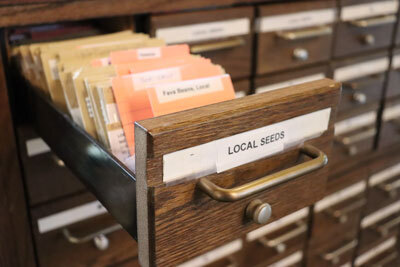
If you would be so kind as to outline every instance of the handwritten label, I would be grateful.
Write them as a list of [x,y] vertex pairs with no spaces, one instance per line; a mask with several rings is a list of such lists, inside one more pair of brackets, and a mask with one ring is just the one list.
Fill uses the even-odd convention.
[[39,233],[45,233],[65,226],[97,216],[107,213],[107,211],[102,205],[99,201],[94,201],[89,203],[66,210],[38,219],[38,223]]
[[230,255],[240,250],[243,246],[242,241],[238,239],[211,251],[179,265],[176,267],[200,267],[211,263],[221,259]]
[[190,97],[209,93],[223,90],[223,85],[220,77],[219,76],[216,78],[207,78],[180,82],[178,83],[157,85],[154,87],[159,101],[161,103],[165,103],[181,99]]
[[376,121],[377,115],[376,111],[373,111],[360,115],[335,123],[335,134],[336,136],[344,134],[355,130],[366,126],[374,125]]
[[316,74],[303,77],[290,80],[283,82],[270,85],[263,86],[256,89],[256,93],[261,93],[275,90],[299,84],[317,80],[325,78],[325,74],[321,73]]
[[303,255],[302,251],[297,251],[289,256],[282,259],[277,262],[267,265],[270,267],[287,267],[292,266],[301,261],[303,257]]
[[389,58],[387,57],[371,60],[356,64],[335,69],[334,74],[334,79],[338,81],[346,81],[351,80],[362,77],[383,72],[388,70],[389,64]]
[[260,18],[256,21],[256,28],[258,32],[270,32],[284,30],[301,28],[329,24],[333,23],[336,19],[336,9],[330,8],[332,9],[325,9],[309,11],[287,14],[283,15],[267,16]]
[[389,1],[380,1],[369,3],[342,7],[341,18],[342,21],[348,21],[377,16],[397,13],[398,7],[398,0],[391,0]]
[[158,47],[152,47],[148,48],[145,48],[137,49],[137,55],[139,60],[145,59],[160,58],[161,56],[161,49]]
[[397,239],[396,237],[391,237],[391,238],[385,241],[379,245],[371,249],[357,257],[355,261],[355,266],[361,266],[365,263],[366,263],[371,259],[382,253],[396,245]]
[[43,139],[39,138],[35,138],[26,141],[26,145],[27,153],[28,157],[32,157],[37,155],[45,153],[50,152],[50,147],[45,143]]
[[375,223],[392,215],[400,211],[400,200],[398,201],[393,203],[363,218],[361,222],[361,226],[363,229],[375,224]]
[[167,44],[172,44],[181,43],[188,42],[186,43],[215,39],[224,38],[248,34],[250,31],[250,18],[241,18],[239,19],[234,19],[230,20],[195,24],[157,29],[155,33],[156,37],[164,39]]
[[280,229],[284,227],[299,221],[302,219],[307,217],[309,213],[309,208],[307,207],[284,217],[276,221],[266,225],[248,233],[246,236],[246,240],[249,242],[259,239],[261,237],[271,233]]
[[152,71],[135,74],[132,75],[132,79],[135,91],[136,90],[142,90],[150,87],[160,83],[164,83],[177,82],[182,80],[180,69],[176,67],[177,68],[169,68]]
[[386,181],[399,175],[400,175],[400,163],[385,169],[379,172],[372,175],[369,180],[369,185],[372,187],[380,184]]
[[366,188],[366,183],[367,182],[363,181],[358,183],[341,190],[330,195],[319,201],[315,204],[315,209],[314,207],[315,212],[319,212],[328,208],[343,201],[358,195],[364,192]]
[[163,156],[163,182],[169,182],[181,179],[193,179],[217,172],[221,172],[259,159],[267,157],[280,152],[287,148],[298,144],[307,140],[318,136],[327,130],[331,109],[329,108],[300,116],[267,126],[232,136],[213,141],[208,143],[167,154]]

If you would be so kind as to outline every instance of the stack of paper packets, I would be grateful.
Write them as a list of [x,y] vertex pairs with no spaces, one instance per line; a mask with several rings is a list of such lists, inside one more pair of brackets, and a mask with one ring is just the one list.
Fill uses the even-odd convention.
[[130,167],[134,169],[134,122],[140,120],[232,99],[236,96],[230,78],[219,65],[215,65],[208,59],[190,54],[188,45],[177,45],[165,46],[163,40],[151,38],[146,35],[126,31],[117,33],[62,41],[16,46],[13,53],[17,58],[24,77],[33,85],[48,94],[57,107],[68,113],[74,121],[105,146],[119,159]]

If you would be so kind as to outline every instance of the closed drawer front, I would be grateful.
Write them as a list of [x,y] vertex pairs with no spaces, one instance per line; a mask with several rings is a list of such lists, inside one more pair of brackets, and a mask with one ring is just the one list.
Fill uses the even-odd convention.
[[259,8],[259,17],[257,20],[258,43],[257,54],[257,74],[269,73],[329,60],[330,56],[332,39],[332,25],[335,21],[336,17],[335,1],[322,1],[320,2],[289,3],[261,6]]
[[394,236],[384,240],[373,247],[367,250],[361,254],[355,259],[354,266],[358,267],[377,266],[388,267],[395,266],[399,266],[400,263],[397,246],[397,238]]
[[355,184],[351,185],[325,197],[325,198],[317,202],[314,207],[314,215],[312,235],[313,242],[320,243],[328,242],[333,238],[340,235],[345,232],[350,238],[356,238],[360,216],[362,209],[366,203],[365,191],[366,191],[366,181],[362,181]]
[[334,79],[343,83],[342,96],[339,108],[339,116],[373,103],[378,103],[383,95],[383,89],[385,78],[385,73],[388,69],[389,65],[389,59],[386,53],[377,55],[355,59],[352,59],[334,63],[334,71],[333,75]]
[[[333,134],[334,109],[339,97],[339,84],[326,79],[305,84],[225,102],[200,108],[187,112],[191,123],[181,121],[187,118],[182,114],[173,114],[140,122],[140,127],[136,127],[138,151],[147,152],[141,155],[137,154],[137,166],[158,166],[160,167],[147,169],[145,178],[138,171],[137,186],[139,211],[138,226],[139,232],[152,229],[151,234],[144,232],[139,237],[139,246],[141,262],[152,262],[160,266],[173,266],[179,264],[238,238],[260,227],[258,223],[273,222],[296,211],[308,206],[322,198],[325,187],[327,169],[322,167],[325,163],[325,157],[320,153],[312,155],[309,144],[328,154]],[[296,125],[305,117],[309,124],[317,127],[308,128],[304,134]],[[282,147],[286,133],[292,132],[291,141]],[[300,150],[293,146],[301,139],[307,145]],[[289,173],[298,179],[283,179],[282,173]],[[304,167],[308,164],[312,165],[310,172],[304,173]],[[320,132],[319,137],[309,139],[313,132]],[[150,244],[150,248],[142,247],[145,243]],[[322,120],[312,123],[318,116]],[[303,152],[312,157],[302,157]],[[241,109],[245,108],[246,112],[242,114]],[[319,99],[315,105],[314,97]],[[207,161],[201,159],[207,155]],[[299,170],[296,175],[292,170]]]
[[365,111],[358,114],[340,119],[335,124],[335,139],[332,151],[332,166],[336,167],[351,160],[356,160],[364,154],[373,151],[374,141],[376,133],[376,127],[377,111],[375,105]]
[[392,146],[400,145],[400,100],[394,100],[386,104],[383,114],[383,118],[381,126],[381,131],[379,141],[379,148],[386,148]]
[[326,242],[317,246],[313,245],[309,246],[308,253],[307,266],[317,267],[326,266],[347,266],[348,262],[351,262],[354,251],[357,245],[357,240],[348,238],[344,232],[339,238],[333,239],[329,242]]
[[38,137],[30,126],[25,125],[18,128],[18,136],[20,140],[20,148],[22,161],[29,199],[30,206],[34,206],[57,198],[81,191],[85,190],[83,185],[64,164],[63,162],[52,153],[47,145],[42,139]]
[[246,236],[246,242],[244,252],[246,266],[266,266],[267,264],[271,264],[287,257],[292,254],[303,250],[306,240],[308,225],[309,208],[303,208],[303,209],[284,217],[274,222],[250,232]]
[[395,235],[398,233],[398,229],[400,222],[400,200],[399,200],[371,213],[364,217],[361,221],[360,250],[362,252],[365,248],[369,248],[373,244],[382,240],[391,235]]
[[153,36],[164,39],[167,44],[188,43],[192,53],[201,55],[212,60],[213,63],[219,64],[235,79],[245,77],[249,77],[251,69],[252,31],[251,27],[253,19],[253,8],[249,7],[242,7],[238,8],[223,9],[208,11],[191,12],[175,14],[151,16],[150,31]]
[[392,64],[391,69],[389,73],[388,88],[387,87],[386,97],[389,98],[400,96],[400,54],[398,50],[397,50],[392,58]]
[[400,193],[400,155],[388,155],[379,161],[375,163],[376,167],[373,166],[368,182],[369,187],[368,200],[368,204],[365,213],[370,214],[390,204],[395,202],[400,199],[399,193]]
[[372,50],[379,48],[388,47],[391,43],[394,26],[397,20],[398,0],[376,1],[364,1],[342,0],[342,2],[340,21],[337,26],[337,35],[334,47],[334,57],[340,57]]
[[284,73],[276,74],[269,75],[264,77],[259,77],[255,79],[255,93],[261,93],[271,91],[290,86],[297,85],[303,83],[317,80],[325,78],[327,75],[328,67],[324,65],[317,67],[305,68],[301,70],[292,71],[288,71]]
[[32,209],[32,215],[35,241],[37,249],[40,266],[44,267],[63,266],[107,266],[128,260],[130,261],[137,256],[137,247],[136,243],[115,221],[106,211],[97,200],[89,194],[85,194]]

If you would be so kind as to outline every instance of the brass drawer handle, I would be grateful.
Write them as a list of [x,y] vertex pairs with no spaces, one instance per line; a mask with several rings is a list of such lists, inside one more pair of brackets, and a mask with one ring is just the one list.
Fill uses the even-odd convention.
[[340,261],[340,257],[344,254],[350,251],[357,246],[358,243],[357,240],[354,240],[337,249],[331,252],[326,253],[322,255],[322,258],[326,261],[330,262],[333,265],[338,264]]
[[397,197],[397,191],[400,187],[400,179],[397,180],[391,183],[386,183],[378,185],[377,188],[383,191],[387,194],[388,194],[391,199],[392,197],[392,199]]
[[348,22],[353,26],[361,28],[366,28],[374,26],[377,26],[385,24],[394,23],[396,20],[396,16],[394,15],[387,15],[385,16],[377,17],[366,19],[352,21]]
[[351,213],[359,209],[365,205],[366,204],[366,200],[365,199],[361,199],[358,201],[354,202],[351,204],[342,209],[334,209],[330,208],[325,210],[324,212],[332,218],[342,224],[347,222],[350,213]]
[[310,145],[306,145],[300,149],[301,153],[305,154],[313,159],[287,169],[265,176],[259,179],[231,189],[222,188],[212,182],[206,178],[201,178],[198,183],[199,188],[212,198],[215,200],[223,202],[231,202],[243,199],[247,197],[275,186],[322,168],[327,164],[328,160],[327,156],[320,150]]
[[391,229],[399,225],[400,223],[400,216],[397,217],[381,225],[372,226],[371,228],[376,231],[382,236],[384,237],[388,235]]
[[318,27],[314,27],[305,29],[290,31],[280,31],[276,33],[277,36],[283,39],[291,41],[299,40],[309,38],[322,36],[332,34],[332,27],[328,26],[320,26]]
[[372,127],[360,133],[355,134],[350,136],[340,137],[342,136],[337,136],[335,137],[335,141],[346,148],[348,155],[352,156],[357,154],[358,152],[358,148],[354,145],[357,143],[366,140],[375,136],[377,131],[375,127]]
[[195,54],[200,53],[214,51],[228,49],[237,47],[242,46],[246,43],[244,38],[239,37],[234,39],[226,40],[222,41],[210,42],[204,44],[194,45],[190,47],[190,52]]
[[275,249],[278,253],[282,253],[286,251],[287,246],[285,242],[299,236],[307,231],[307,225],[302,221],[295,223],[299,226],[298,227],[274,239],[268,240],[265,236],[258,239],[258,243],[259,241],[263,246],[267,248],[271,248]]
[[96,247],[100,250],[104,250],[108,248],[109,244],[109,242],[106,236],[106,235],[119,230],[122,229],[122,225],[116,224],[111,226],[93,233],[91,233],[82,237],[78,237],[71,234],[69,230],[66,228],[63,229],[62,232],[67,241],[73,244],[79,244],[88,242],[93,240],[94,243]]
[[389,263],[395,260],[396,260],[399,255],[397,251],[395,251],[391,253],[378,262],[372,265],[372,267],[383,267],[387,265]]

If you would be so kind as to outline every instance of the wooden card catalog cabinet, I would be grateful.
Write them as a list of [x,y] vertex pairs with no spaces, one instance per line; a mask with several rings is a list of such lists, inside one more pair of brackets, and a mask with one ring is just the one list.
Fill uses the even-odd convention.
[[137,122],[135,127],[138,223],[139,260],[143,266],[176,266],[241,237],[245,234],[258,228],[262,224],[274,221],[314,203],[323,197],[327,176],[326,164],[333,138],[333,125],[340,93],[340,84],[326,79],[317,81],[177,113]]

